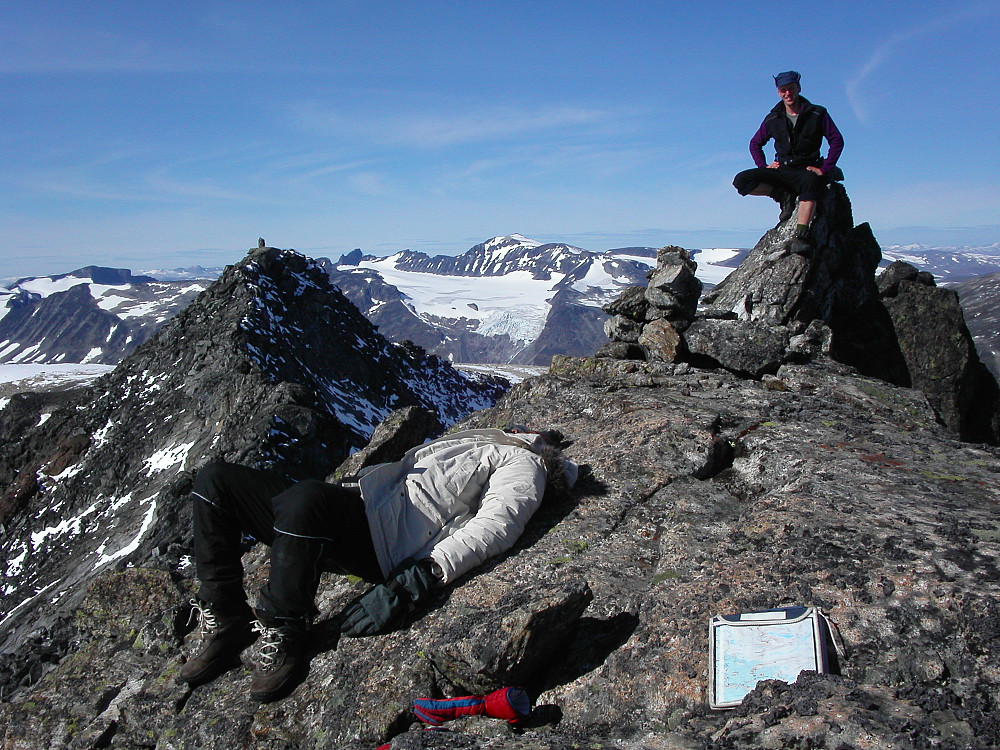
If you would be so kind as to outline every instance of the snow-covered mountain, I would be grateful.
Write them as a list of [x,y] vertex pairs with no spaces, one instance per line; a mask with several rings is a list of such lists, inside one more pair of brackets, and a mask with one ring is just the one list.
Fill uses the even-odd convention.
[[31,277],[18,280],[6,289],[0,290],[0,363],[67,363],[114,364],[148,338],[167,320],[186,307],[210,282],[207,277],[162,282],[148,275],[133,275],[129,270],[89,266],[70,273],[46,277]]
[[[594,252],[563,243],[543,243],[515,234],[488,240],[457,256],[433,256],[406,250],[384,257],[366,255],[359,248],[335,261],[319,259],[331,279],[391,341],[410,340],[434,353],[457,362],[547,365],[554,353],[592,354],[606,339],[600,307],[627,285],[646,283],[645,275],[655,262],[655,248],[635,247]],[[197,266],[136,272],[90,266],[68,274],[20,279],[0,291],[0,363],[116,363],[219,276],[221,269]],[[981,247],[939,247],[896,245],[883,247],[883,267],[899,258],[933,274],[941,284],[954,284],[1000,270],[1000,243]],[[723,280],[746,256],[746,250],[718,248],[690,250],[706,290]]]
[[[602,327],[606,316],[600,308],[627,286],[645,283],[648,270],[655,264],[656,249],[644,247],[616,249],[598,253],[561,243],[545,244],[517,234],[490,239],[457,256],[431,256],[406,250],[387,257],[364,256],[358,249],[327,267],[330,278],[390,340],[409,339],[438,355],[461,362],[497,362],[546,365],[554,354],[591,355],[606,338]],[[702,251],[708,285],[722,279],[732,268],[720,265],[740,254],[735,250]]]

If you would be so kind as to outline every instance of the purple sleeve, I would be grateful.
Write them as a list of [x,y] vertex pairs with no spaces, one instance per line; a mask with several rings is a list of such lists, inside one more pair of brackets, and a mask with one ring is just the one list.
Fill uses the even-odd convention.
[[842,135],[827,112],[824,118],[824,135],[828,143],[829,147],[827,156],[822,166],[822,171],[825,174],[835,166],[843,150],[844,142]]
[[767,166],[767,162],[764,154],[763,147],[769,139],[764,122],[762,122],[758,130],[750,141],[749,146],[750,152],[754,162],[757,167],[762,168]]

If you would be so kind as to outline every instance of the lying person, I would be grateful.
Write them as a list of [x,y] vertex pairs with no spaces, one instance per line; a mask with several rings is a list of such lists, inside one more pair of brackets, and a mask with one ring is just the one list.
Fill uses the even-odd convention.
[[[317,612],[313,601],[323,570],[351,574],[377,585],[346,608],[339,618],[341,633],[354,637],[387,631],[431,592],[513,546],[541,502],[547,485],[571,486],[577,468],[558,454],[559,434],[515,430],[483,429],[460,432],[410,449],[400,461],[365,468],[356,487],[311,480],[295,482],[275,474],[223,462],[210,463],[197,473],[192,492],[196,568],[200,586],[194,605],[200,616],[201,649],[181,667],[179,679],[193,686],[214,679],[259,633],[260,645],[250,696],[261,701],[273,700],[286,692],[302,664],[309,625]],[[270,574],[252,611],[243,588],[242,541],[245,534],[270,546]]]

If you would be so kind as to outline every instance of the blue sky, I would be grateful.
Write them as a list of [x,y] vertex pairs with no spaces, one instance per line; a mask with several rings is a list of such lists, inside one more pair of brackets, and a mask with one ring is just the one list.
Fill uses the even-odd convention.
[[237,262],[261,235],[272,245],[333,257],[357,247],[379,255],[406,248],[434,253],[458,253],[494,235],[518,232],[543,241],[566,241],[594,250],[632,245],[749,246],[776,220],[776,206],[766,198],[740,198],[730,184],[734,173],[751,165],[746,143],[777,98],[770,75],[791,68],[801,71],[804,95],[828,108],[846,138],[842,165],[857,222],[869,221],[881,243],[972,244],[1000,241],[1000,1],[795,3],[794,13],[764,2],[432,2],[141,2],[36,2],[4,4],[0,14],[0,225],[4,234],[0,277],[64,272],[89,263],[142,269]]

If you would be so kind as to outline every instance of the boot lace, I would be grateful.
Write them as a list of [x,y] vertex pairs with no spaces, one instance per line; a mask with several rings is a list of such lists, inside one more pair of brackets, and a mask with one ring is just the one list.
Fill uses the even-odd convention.
[[286,627],[269,627],[259,620],[253,622],[253,630],[260,635],[258,642],[258,657],[259,669],[264,672],[271,671],[280,665],[281,657],[284,652],[285,642],[289,634]]
[[199,638],[202,640],[216,633],[219,627],[218,617],[217,613],[213,611],[209,605],[197,599],[190,599],[191,608],[187,624],[190,625],[197,614],[199,625]]

